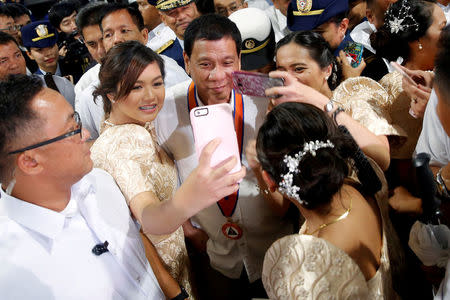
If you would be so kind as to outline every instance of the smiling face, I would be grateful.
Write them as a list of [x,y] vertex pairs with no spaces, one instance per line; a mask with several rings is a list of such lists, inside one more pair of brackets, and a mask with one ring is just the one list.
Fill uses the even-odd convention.
[[189,24],[196,18],[200,15],[194,2],[192,2],[184,6],[176,8],[166,11],[160,11],[161,20],[171,29],[175,32],[176,36],[180,39],[183,39],[184,33]]
[[322,69],[316,61],[312,59],[307,49],[293,42],[292,42],[279,48],[276,54],[276,60],[277,70],[287,71],[297,78],[298,81],[315,89],[318,91],[323,93],[326,88],[328,88],[327,77],[330,76],[331,70],[331,66]]
[[107,51],[115,45],[121,43],[125,41],[137,41],[143,44],[147,43],[148,35],[148,31],[146,28],[139,30],[138,26],[134,22],[132,18],[126,9],[115,11],[103,18],[101,25],[103,32],[103,44],[106,51]]
[[134,124],[145,125],[145,123],[153,121],[163,106],[165,93],[164,83],[159,66],[156,62],[152,62],[146,67],[138,78],[131,91],[128,95],[121,99],[114,99],[114,95],[108,95],[108,97],[112,103],[112,110],[110,116],[110,120],[115,124]]
[[32,47],[27,53],[31,59],[35,60],[39,67],[41,69],[46,72],[54,73],[56,70],[59,56],[57,43],[56,42],[53,46],[44,48],[36,48]]
[[202,102],[209,105],[213,104],[226,103],[230,100],[232,85],[231,73],[240,69],[240,57],[238,56],[235,42],[231,37],[226,36],[219,40],[196,40],[193,46],[191,55],[189,58],[185,52],[184,55],[186,70],[193,80],[195,82],[199,96]]

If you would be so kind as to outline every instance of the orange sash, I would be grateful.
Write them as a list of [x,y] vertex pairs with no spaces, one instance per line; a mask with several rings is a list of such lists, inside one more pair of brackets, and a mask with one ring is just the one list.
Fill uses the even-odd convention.
[[[232,92],[234,95],[234,108],[233,113],[235,129],[237,136],[240,156],[242,162],[242,157],[244,130],[244,104],[242,95],[237,93],[233,89]],[[218,201],[217,203],[223,215],[228,218],[232,216],[236,207],[239,195],[239,190],[234,193]],[[187,99],[188,103],[188,108],[189,112],[194,108],[198,106],[198,102],[196,98],[196,85],[192,81],[188,89]]]

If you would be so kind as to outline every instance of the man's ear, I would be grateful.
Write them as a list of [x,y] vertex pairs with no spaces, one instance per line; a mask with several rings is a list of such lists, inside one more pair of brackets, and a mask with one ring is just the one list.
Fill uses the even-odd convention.
[[185,69],[186,73],[190,76],[190,59],[186,52],[184,50],[183,52],[183,56],[185,65]]
[[267,185],[269,189],[272,193],[276,191],[278,187],[276,183],[272,178],[268,172],[264,170],[262,170],[262,177],[264,181]]
[[146,45],[148,41],[148,29],[144,27],[141,31],[140,31],[143,38],[144,43],[142,44]]
[[18,154],[16,161],[17,168],[21,170],[24,174],[31,175],[36,175],[43,171],[43,166],[38,162],[39,160],[38,156],[31,150],[30,150]]
[[166,15],[160,11],[158,9],[158,12],[160,16],[161,21],[167,26]]

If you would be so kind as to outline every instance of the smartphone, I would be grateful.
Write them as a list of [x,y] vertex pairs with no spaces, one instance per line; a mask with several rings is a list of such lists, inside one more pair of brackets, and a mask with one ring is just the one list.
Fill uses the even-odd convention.
[[345,47],[343,50],[345,53],[349,61],[350,65],[354,68],[358,67],[361,64],[364,47],[362,44],[355,42],[349,42]]
[[233,71],[232,74],[233,86],[237,93],[251,96],[266,97],[265,92],[266,89],[277,86],[283,86],[284,82],[282,78],[271,78],[266,74],[254,72],[240,71]]
[[190,115],[190,119],[193,130],[196,151],[198,159],[205,145],[216,138],[220,138],[221,142],[213,154],[211,160],[211,167],[213,167],[231,156],[235,156],[237,160],[235,167],[228,173],[235,173],[241,169],[240,155],[237,138],[234,126],[234,122],[231,105],[227,103],[197,107],[191,110]]
[[404,71],[397,62],[395,62],[391,61],[390,64],[392,67],[393,68],[397,71],[405,78],[406,78],[409,83],[415,86],[417,83],[405,72]]

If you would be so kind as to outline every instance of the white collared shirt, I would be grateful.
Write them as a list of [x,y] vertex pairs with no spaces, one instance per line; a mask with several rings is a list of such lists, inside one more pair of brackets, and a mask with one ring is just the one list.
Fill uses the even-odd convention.
[[[95,169],[72,187],[71,198],[66,208],[60,213],[20,200],[1,191],[0,208],[0,299],[157,299],[165,299],[153,273],[145,257],[145,252],[135,223],[131,218],[123,196],[111,177],[104,171]],[[110,242],[109,251],[97,256],[92,253],[92,247],[106,240]]]
[[[269,205],[256,187],[258,182],[253,171],[249,168],[244,149],[242,155],[242,163],[247,169],[247,174],[240,184],[238,203],[231,219],[243,229],[243,236],[237,240],[231,240],[223,235],[221,228],[227,221],[216,204],[204,209],[191,219],[194,223],[199,225],[208,234],[207,251],[210,258],[211,266],[231,278],[239,278],[244,266],[247,272],[250,283],[261,277],[263,260],[266,251],[275,240],[285,235],[292,233],[292,226],[284,219],[275,215]],[[155,127],[159,143],[175,160],[181,181],[182,183],[192,171],[197,167],[198,163],[187,103],[187,90],[191,80],[189,80],[166,90],[166,96],[164,106],[156,118]],[[264,120],[268,103],[266,98],[244,96],[244,127],[243,150],[249,141],[256,138],[258,130]],[[233,93],[230,102],[232,109],[234,102]],[[201,99],[197,98],[199,105],[203,105]]]
[[275,6],[271,6],[265,10],[264,11],[269,18],[270,18],[275,35],[275,41],[277,42],[287,35],[291,32],[287,26],[287,17],[282,14],[280,10],[278,10]]
[[431,157],[430,164],[436,166],[446,166],[450,161],[450,138],[445,131],[439,118],[436,112],[436,107],[438,103],[438,99],[434,89],[433,89],[427,104],[423,120],[423,127],[416,146],[415,151],[416,154],[423,152],[428,153]]

